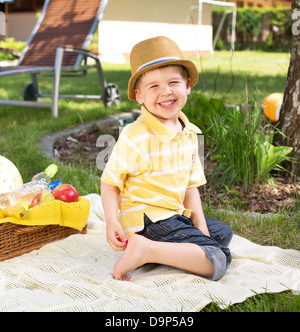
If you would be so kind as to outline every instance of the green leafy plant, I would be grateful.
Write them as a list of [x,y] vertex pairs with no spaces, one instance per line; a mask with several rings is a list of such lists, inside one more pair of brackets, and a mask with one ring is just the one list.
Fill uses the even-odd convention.
[[[234,108],[227,108],[223,115],[218,115],[214,117],[216,138],[212,151],[214,155],[213,159],[217,160],[217,164],[213,172],[211,180],[216,186],[221,187],[225,185],[231,187],[236,184],[242,184],[245,190],[247,191],[249,186],[253,181],[254,176],[253,171],[255,162],[253,159],[253,145],[251,141],[255,133],[260,127],[259,117],[252,113],[252,121],[250,121],[245,111]],[[257,111],[256,107],[253,111]]]
[[241,209],[243,206],[243,201],[241,198],[241,193],[238,191],[234,189],[230,189],[227,185],[224,185],[226,192],[222,192],[216,195],[216,198],[220,199],[221,198],[226,200],[229,205],[230,206],[234,206],[237,208]]
[[[291,14],[291,10],[290,6],[283,7],[279,6],[275,8],[241,7],[237,9],[237,35],[235,49],[245,49],[270,51],[274,50],[279,51],[284,51],[289,50],[292,37],[291,29],[292,25]],[[223,14],[226,9],[214,7],[213,10],[213,20],[214,30],[216,30]],[[219,38],[215,49],[229,49],[229,44],[227,40],[227,35],[224,31]],[[228,33],[231,28],[231,19],[227,18],[223,30],[227,30]],[[263,31],[268,33],[266,40],[265,41],[262,33]]]
[[260,182],[267,181],[271,176],[272,170],[285,170],[280,164],[285,160],[292,161],[288,156],[292,149],[288,147],[276,146],[272,145],[275,134],[281,134],[277,129],[269,124],[264,125],[265,119],[261,111],[261,107],[257,102],[250,106],[247,101],[244,106],[236,107],[227,107],[221,100],[209,99],[198,93],[194,95],[192,101],[185,110],[190,120],[200,127],[205,137],[205,141],[211,148],[211,160],[217,161],[209,181],[217,187],[222,187],[230,188],[236,185],[242,185],[244,190],[248,191],[249,187],[256,182]]
[[274,135],[279,130],[275,130],[268,140],[265,139],[265,135],[261,132],[257,132],[257,143],[255,147],[254,153],[256,161],[256,180],[257,182],[268,179],[272,170],[284,170],[280,164],[283,160],[287,160],[292,161],[292,159],[286,156],[292,151],[292,147],[278,146],[274,146],[272,143]]
[[237,32],[240,32],[244,38],[248,41],[250,41],[254,36],[258,36],[261,32],[262,27],[261,20],[261,12],[255,10],[251,8],[252,9],[246,8],[240,8],[238,12],[237,19]]
[[215,130],[214,118],[217,114],[221,114],[225,111],[225,106],[223,102],[219,99],[213,98],[208,99],[202,94],[198,92],[193,92],[189,101],[184,110],[184,111],[188,116],[191,122],[195,123],[201,128],[202,132],[205,136],[206,141],[209,145],[213,145],[215,140],[216,135]]

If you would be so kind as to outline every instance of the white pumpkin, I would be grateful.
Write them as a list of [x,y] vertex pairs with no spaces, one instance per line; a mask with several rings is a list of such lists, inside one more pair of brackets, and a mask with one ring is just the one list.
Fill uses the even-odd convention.
[[3,193],[7,192],[16,188],[23,185],[23,180],[21,175],[17,168],[11,161],[4,157],[0,155],[0,194]]

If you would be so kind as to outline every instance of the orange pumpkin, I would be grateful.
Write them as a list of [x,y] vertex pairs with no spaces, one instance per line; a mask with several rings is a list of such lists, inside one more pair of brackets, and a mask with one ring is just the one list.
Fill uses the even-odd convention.
[[279,119],[280,111],[283,100],[284,94],[282,93],[273,93],[266,97],[266,99],[264,101],[262,106],[264,111],[265,116],[269,119],[274,122],[277,122]]

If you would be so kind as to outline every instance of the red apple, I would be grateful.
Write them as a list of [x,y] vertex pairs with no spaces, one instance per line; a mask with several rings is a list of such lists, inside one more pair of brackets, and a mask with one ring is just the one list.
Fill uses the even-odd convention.
[[35,196],[31,202],[30,206],[31,208],[35,206],[36,206],[53,201],[55,198],[50,193],[44,192],[43,193],[39,193]]
[[77,202],[78,200],[78,194],[76,189],[72,186],[68,184],[62,184],[55,187],[56,188],[52,191],[52,195],[53,195],[55,199],[60,200],[64,202]]

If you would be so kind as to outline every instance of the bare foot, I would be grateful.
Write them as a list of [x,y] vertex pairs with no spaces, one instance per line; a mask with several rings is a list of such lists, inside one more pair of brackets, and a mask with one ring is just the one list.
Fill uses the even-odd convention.
[[117,280],[129,281],[131,277],[128,272],[132,271],[148,262],[146,253],[148,248],[151,241],[140,235],[134,234],[129,238],[127,247],[121,259],[115,264],[113,274],[114,278]]

